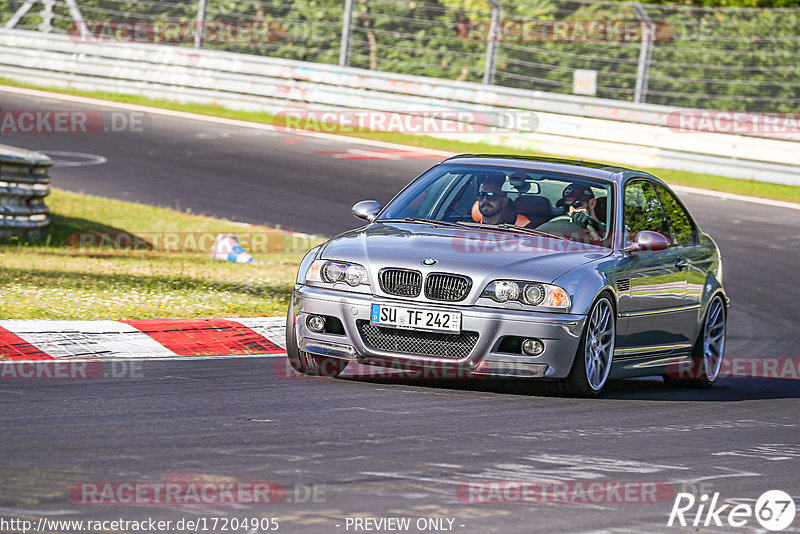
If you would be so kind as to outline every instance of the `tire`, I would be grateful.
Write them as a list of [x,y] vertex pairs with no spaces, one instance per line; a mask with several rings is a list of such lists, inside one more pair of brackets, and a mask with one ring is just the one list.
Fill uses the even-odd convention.
[[294,327],[294,316],[291,302],[287,313],[285,334],[287,358],[292,368],[299,373],[306,374],[307,367],[300,355],[297,344]]
[[583,334],[568,377],[561,382],[563,391],[571,396],[584,397],[595,397],[600,395],[606,384],[613,361],[616,333],[616,316],[613,304],[608,294],[601,294],[593,304],[587,316]]
[[349,362],[346,360],[315,355],[299,350],[294,328],[294,316],[291,304],[287,313],[286,326],[286,344],[287,358],[292,368],[300,374],[333,378],[342,373]]
[[304,359],[306,367],[305,374],[310,375],[324,377],[334,378],[343,372],[349,362],[348,360],[314,355],[301,351],[300,356]]
[[709,305],[704,318],[701,330],[693,347],[691,358],[691,368],[687,374],[692,378],[680,378],[668,375],[663,376],[665,384],[674,387],[690,387],[706,389],[712,387],[718,378],[723,359],[726,335],[727,313],[722,297],[718,294],[713,297]]

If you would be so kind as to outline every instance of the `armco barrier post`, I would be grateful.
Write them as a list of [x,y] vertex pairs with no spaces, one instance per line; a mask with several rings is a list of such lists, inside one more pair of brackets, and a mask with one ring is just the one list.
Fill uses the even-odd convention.
[[483,84],[494,84],[495,71],[497,52],[500,40],[500,21],[502,13],[501,5],[499,0],[490,0],[491,8],[491,18],[490,29],[488,38],[485,62],[483,80]]
[[194,42],[194,48],[201,48],[203,43],[202,39],[204,31],[205,20],[206,12],[206,0],[198,0],[198,8],[196,18],[196,24]]
[[349,65],[349,60],[352,31],[353,0],[345,0],[342,25],[342,32],[340,46],[340,50],[339,65],[344,67]]
[[50,193],[48,169],[54,164],[46,155],[0,144],[0,239],[5,240],[15,236],[32,240],[38,239],[42,229],[49,224],[48,215],[49,211],[43,199]]
[[641,45],[637,69],[637,75],[634,93],[633,103],[644,103],[646,98],[648,83],[650,65],[652,54],[652,48],[654,44],[652,37],[655,35],[655,27],[644,8],[639,2],[633,2],[633,7],[641,21]]

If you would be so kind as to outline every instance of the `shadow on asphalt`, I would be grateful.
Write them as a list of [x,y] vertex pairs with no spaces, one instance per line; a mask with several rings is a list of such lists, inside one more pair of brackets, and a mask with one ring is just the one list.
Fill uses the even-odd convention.
[[[788,398],[800,398],[800,380],[784,379],[753,379],[721,380],[710,389],[673,387],[665,385],[661,378],[654,377],[620,380],[610,380],[599,400],[606,399],[672,402],[690,401],[723,402]],[[481,379],[443,380],[388,378],[375,379],[343,375],[336,379],[358,382],[460,391],[473,391],[509,395],[566,398],[556,382],[515,379]]]

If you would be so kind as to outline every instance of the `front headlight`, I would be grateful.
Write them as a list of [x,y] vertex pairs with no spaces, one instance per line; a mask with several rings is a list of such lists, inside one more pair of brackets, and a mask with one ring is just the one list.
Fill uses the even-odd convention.
[[554,285],[535,282],[510,280],[495,280],[488,284],[480,297],[489,298],[497,302],[517,301],[527,305],[560,309],[568,309],[571,304],[570,298],[564,289]]
[[301,284],[305,283],[307,273],[313,260],[316,256],[321,246],[318,245],[307,252],[304,256],[299,265],[296,278],[296,284]]
[[343,282],[354,288],[361,285],[368,285],[369,283],[367,272],[363,266],[357,264],[339,261],[325,260],[315,260],[311,265],[306,275],[306,282],[319,282],[333,284],[339,282]]

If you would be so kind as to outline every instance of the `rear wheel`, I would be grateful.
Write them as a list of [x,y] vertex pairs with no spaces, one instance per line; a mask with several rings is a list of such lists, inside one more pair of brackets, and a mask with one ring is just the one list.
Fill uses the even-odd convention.
[[613,356],[615,345],[616,328],[613,306],[608,296],[603,294],[596,300],[587,316],[584,332],[569,374],[562,384],[567,393],[575,396],[590,397],[600,395],[607,381],[613,360]]
[[726,331],[726,311],[721,295],[716,295],[709,304],[700,334],[693,348],[691,370],[686,374],[691,378],[678,378],[671,376],[663,376],[666,384],[679,387],[690,387],[711,388],[716,381],[719,375],[724,354]]
[[287,316],[286,323],[286,342],[287,358],[292,368],[299,373],[309,375],[331,377],[336,377],[344,370],[349,361],[338,359],[315,355],[299,350],[295,333],[294,324],[294,314],[290,305]]

